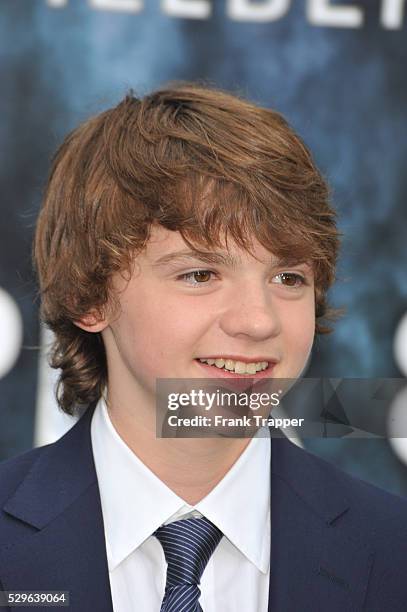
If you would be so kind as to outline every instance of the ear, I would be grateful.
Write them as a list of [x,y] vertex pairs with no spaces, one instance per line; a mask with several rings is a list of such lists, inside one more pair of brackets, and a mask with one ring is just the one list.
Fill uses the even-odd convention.
[[103,331],[109,324],[109,322],[106,318],[101,316],[100,313],[92,312],[82,317],[80,320],[74,321],[73,322],[76,326],[85,331],[95,333]]

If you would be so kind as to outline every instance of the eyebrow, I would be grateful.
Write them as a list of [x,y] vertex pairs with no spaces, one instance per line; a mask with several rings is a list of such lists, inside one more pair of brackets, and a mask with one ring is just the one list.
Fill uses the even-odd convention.
[[[157,259],[152,265],[155,268],[163,267],[170,264],[186,262],[192,260],[199,260],[205,263],[219,265],[224,265],[236,270],[241,263],[241,259],[227,252],[182,250],[167,254]],[[269,264],[272,264],[280,266],[288,266],[301,264],[308,262],[299,261],[294,258],[275,258],[273,261],[273,257],[270,253],[270,259]]]
[[173,263],[191,260],[191,259],[198,260],[209,264],[224,265],[229,266],[234,269],[238,266],[240,259],[237,258],[229,253],[225,252],[201,251],[183,250],[170,253],[163,256],[158,259],[153,263],[153,267],[161,267]]

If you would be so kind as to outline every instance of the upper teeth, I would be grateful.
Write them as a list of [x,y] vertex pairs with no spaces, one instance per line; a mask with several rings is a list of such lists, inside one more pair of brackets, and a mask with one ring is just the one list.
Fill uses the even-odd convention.
[[198,360],[204,363],[208,363],[210,365],[214,365],[219,368],[224,368],[230,371],[233,371],[238,374],[254,374],[258,371],[266,369],[269,366],[267,361],[262,362],[258,362],[246,363],[240,361],[236,361],[229,359],[218,358],[216,359],[200,359]]

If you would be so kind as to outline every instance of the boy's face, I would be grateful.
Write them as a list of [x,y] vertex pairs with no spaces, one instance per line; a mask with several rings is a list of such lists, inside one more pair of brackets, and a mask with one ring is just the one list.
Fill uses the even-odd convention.
[[[314,283],[312,269],[306,263],[289,267],[281,264],[255,241],[255,254],[259,261],[235,245],[229,244],[229,253],[237,261],[210,264],[195,256],[173,257],[174,252],[190,250],[179,233],[154,226],[147,247],[137,258],[133,275],[128,283],[119,274],[114,280],[114,288],[119,291],[120,311],[113,317],[100,322],[98,327],[88,327],[92,331],[102,331],[108,359],[109,383],[122,386],[122,391],[129,397],[155,397],[155,378],[208,378],[212,376],[234,376],[223,370],[198,362],[199,358],[239,357],[248,362],[270,361],[268,368],[257,376],[296,378],[305,366],[313,343],[315,324]],[[227,250],[215,249],[210,251],[227,255]]]

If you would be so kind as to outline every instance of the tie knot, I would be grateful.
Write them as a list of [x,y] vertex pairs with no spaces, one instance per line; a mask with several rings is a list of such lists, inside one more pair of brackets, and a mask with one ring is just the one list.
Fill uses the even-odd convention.
[[217,527],[203,516],[202,518],[192,518],[175,521],[159,528],[154,533],[162,545],[167,563],[167,587],[183,584],[199,584],[203,572],[210,558],[221,539],[223,534]]

